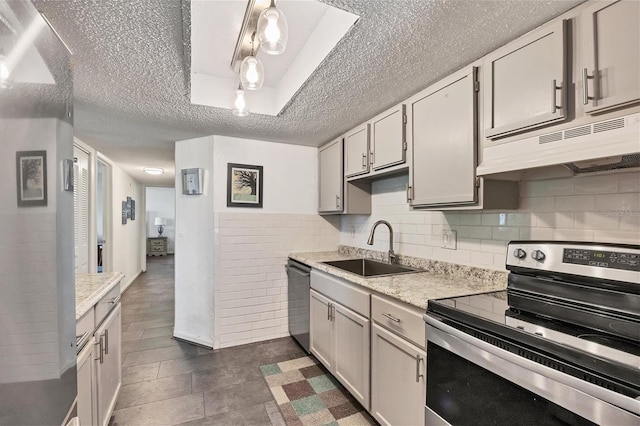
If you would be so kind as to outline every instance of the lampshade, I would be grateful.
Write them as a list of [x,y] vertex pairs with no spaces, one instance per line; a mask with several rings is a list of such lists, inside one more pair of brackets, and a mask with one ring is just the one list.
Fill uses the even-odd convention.
[[272,0],[270,7],[262,11],[259,17],[257,27],[257,34],[260,45],[260,49],[267,54],[276,55],[283,53],[286,47],[288,39],[288,25],[285,17],[281,10],[278,10],[275,6],[274,0]]
[[162,226],[166,225],[166,219],[161,217],[155,217],[154,222],[154,226]]
[[247,90],[258,90],[262,88],[264,77],[264,68],[262,63],[256,56],[251,55],[246,57],[245,57],[241,64],[240,71],[240,77],[242,86]]
[[245,91],[243,90],[242,83],[240,83],[235,93],[233,101],[233,107],[232,111],[233,115],[243,117],[248,115],[249,113],[247,109],[247,105],[245,95]]

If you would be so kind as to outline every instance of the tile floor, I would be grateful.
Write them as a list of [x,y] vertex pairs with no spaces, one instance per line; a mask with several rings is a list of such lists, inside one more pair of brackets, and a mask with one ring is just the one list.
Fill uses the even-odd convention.
[[147,258],[147,272],[140,275],[122,296],[123,311],[122,324],[123,352],[122,387],[110,424],[114,426],[142,424],[147,425],[157,424],[166,425],[184,424],[195,425],[284,425],[283,419],[258,366],[298,358],[304,355],[302,349],[289,337],[213,351],[175,340],[171,338],[174,314],[174,271],[173,256]]

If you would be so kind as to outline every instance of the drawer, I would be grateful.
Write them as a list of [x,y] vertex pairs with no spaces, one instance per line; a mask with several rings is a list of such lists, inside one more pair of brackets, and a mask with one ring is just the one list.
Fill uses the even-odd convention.
[[94,307],[92,306],[81,318],[77,320],[76,325],[76,335],[78,339],[79,347],[90,338],[93,334],[95,327]]
[[163,245],[159,246],[156,246],[152,245],[150,249],[153,252],[162,252],[164,251],[164,247]]
[[425,324],[422,317],[423,313],[421,309],[405,304],[401,302],[381,297],[377,295],[372,295],[371,301],[372,319],[377,323],[411,341],[422,348],[425,348]]
[[312,288],[335,301],[367,318],[370,316],[370,292],[366,291],[359,286],[349,283],[344,280],[323,272],[312,269],[311,273],[310,284]]
[[150,244],[152,248],[156,247],[160,247],[160,248],[164,247],[165,243],[164,241],[156,240],[151,240]]
[[101,298],[99,302],[95,306],[95,324],[97,328],[100,324],[111,310],[115,307],[120,297],[120,283],[118,282],[106,295]]

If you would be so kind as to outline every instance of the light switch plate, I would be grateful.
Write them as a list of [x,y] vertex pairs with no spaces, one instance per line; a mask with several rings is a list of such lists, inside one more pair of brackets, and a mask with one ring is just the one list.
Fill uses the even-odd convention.
[[457,232],[452,230],[443,230],[442,237],[442,248],[453,250],[457,250]]

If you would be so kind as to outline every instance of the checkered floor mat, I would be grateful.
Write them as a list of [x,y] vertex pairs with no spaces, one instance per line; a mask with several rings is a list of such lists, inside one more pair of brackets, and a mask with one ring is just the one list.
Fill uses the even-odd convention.
[[275,364],[264,365],[260,368],[288,426],[312,425],[316,426],[323,425],[335,426],[340,425],[373,425],[377,424],[358,402],[332,377],[330,373],[312,357],[304,357]]

